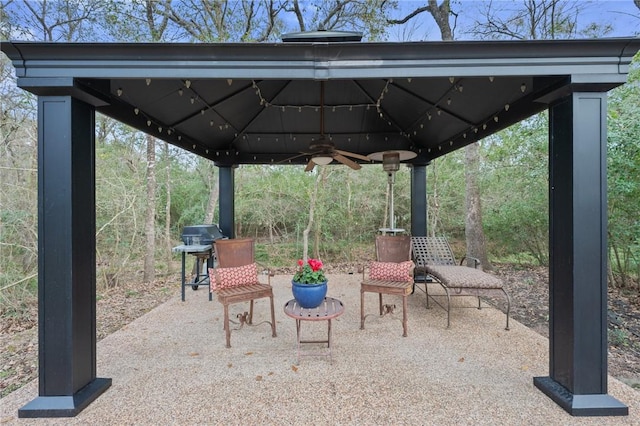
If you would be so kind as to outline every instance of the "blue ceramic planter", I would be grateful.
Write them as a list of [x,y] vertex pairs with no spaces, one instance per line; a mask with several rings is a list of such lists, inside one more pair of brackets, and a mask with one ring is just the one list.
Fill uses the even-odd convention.
[[298,304],[304,308],[315,308],[319,306],[325,298],[327,291],[327,282],[316,284],[302,284],[292,281],[292,289],[293,295]]

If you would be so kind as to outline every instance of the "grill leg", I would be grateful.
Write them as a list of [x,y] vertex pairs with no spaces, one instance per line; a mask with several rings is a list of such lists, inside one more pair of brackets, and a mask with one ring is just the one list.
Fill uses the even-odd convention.
[[364,331],[364,292],[361,288],[361,324],[360,329]]
[[207,272],[206,270],[208,282],[209,296],[209,301],[212,301],[212,292],[211,281],[209,275],[209,269],[212,268],[214,263],[213,258],[213,247],[209,252],[209,256],[206,261],[207,265]]
[[182,275],[181,284],[181,300],[185,302],[185,280],[186,282],[185,275],[186,271],[185,270],[185,259],[186,253],[182,251],[181,268]]

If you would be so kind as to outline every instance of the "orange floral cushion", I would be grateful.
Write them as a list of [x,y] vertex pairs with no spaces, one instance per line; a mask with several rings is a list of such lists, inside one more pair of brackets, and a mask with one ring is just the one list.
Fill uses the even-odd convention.
[[256,263],[251,264],[238,267],[220,268],[209,268],[210,285],[211,291],[243,285],[255,284],[259,283]]
[[413,270],[415,266],[413,261],[406,261],[397,263],[395,262],[379,262],[375,261],[370,263],[370,267],[369,278],[375,280],[398,281],[402,281],[413,282]]

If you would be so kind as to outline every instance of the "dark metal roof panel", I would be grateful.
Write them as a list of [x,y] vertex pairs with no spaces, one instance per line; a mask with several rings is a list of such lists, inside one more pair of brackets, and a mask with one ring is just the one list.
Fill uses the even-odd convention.
[[310,148],[322,135],[338,149],[362,155],[392,149],[411,150],[419,154],[415,161],[424,162],[492,134],[546,108],[546,104],[575,90],[606,91],[624,82],[632,56],[640,49],[640,39],[608,39],[598,40],[375,43],[340,43],[312,42],[265,44],[71,44],[16,42],[2,43],[2,49],[13,61],[20,86],[39,95],[69,94],[96,106],[96,110],[168,142],[223,164],[288,162],[301,163],[308,161]]

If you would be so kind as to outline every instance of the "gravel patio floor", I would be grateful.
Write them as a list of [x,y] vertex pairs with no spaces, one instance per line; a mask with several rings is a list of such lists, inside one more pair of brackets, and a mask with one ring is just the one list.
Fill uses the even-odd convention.
[[[206,424],[245,425],[318,424],[351,425],[640,425],[640,392],[610,377],[608,393],[629,406],[629,417],[572,417],[532,385],[534,376],[548,376],[548,340],[512,319],[510,332],[504,330],[505,316],[495,308],[453,310],[451,328],[446,330],[446,313],[436,306],[425,310],[424,292],[417,292],[409,298],[409,336],[402,338],[401,301],[388,298],[384,302],[398,305],[394,314],[383,317],[368,316],[365,330],[360,330],[359,275],[330,274],[328,295],[344,301],[346,313],[332,321],[333,343],[333,362],[326,357],[306,357],[296,364],[295,321],[283,313],[283,306],[291,297],[290,276],[273,277],[278,337],[272,339],[268,323],[232,331],[230,349],[225,348],[221,304],[209,301],[203,288],[197,291],[188,289],[185,302],[181,302],[178,284],[173,299],[98,342],[98,377],[112,377],[113,385],[75,418],[49,419],[17,419],[17,409],[37,396],[37,380],[1,399],[0,424],[40,425],[202,425]],[[326,337],[326,322],[302,322],[303,338],[320,339]],[[268,300],[256,301],[254,323],[269,320]],[[375,313],[378,296],[367,293],[367,313]],[[232,317],[249,308],[242,305],[231,306]]]

